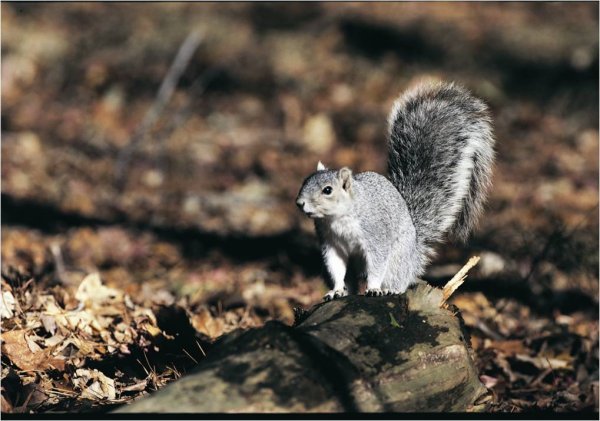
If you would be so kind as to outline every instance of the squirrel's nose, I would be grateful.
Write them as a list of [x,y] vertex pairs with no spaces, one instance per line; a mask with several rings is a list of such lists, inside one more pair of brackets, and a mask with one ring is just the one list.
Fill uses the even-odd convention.
[[303,210],[305,203],[305,201],[298,199],[296,202],[297,206],[302,210]]

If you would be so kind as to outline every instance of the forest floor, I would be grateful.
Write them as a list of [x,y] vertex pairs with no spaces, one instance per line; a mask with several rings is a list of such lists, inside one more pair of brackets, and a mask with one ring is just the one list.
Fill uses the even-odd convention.
[[[441,286],[474,254],[482,259],[451,300],[462,312],[483,382],[494,394],[489,411],[598,411],[598,3],[522,3],[319,3],[272,5],[264,3],[138,4],[2,4],[2,297],[2,412],[104,411],[147,394],[184,375],[209,353],[214,339],[235,329],[256,327],[274,319],[293,324],[294,310],[317,304],[326,291],[313,226],[295,208],[294,199],[304,177],[311,173],[319,160],[332,167],[347,165],[357,171],[386,171],[386,116],[396,95],[422,78],[456,80],[487,100],[492,111],[498,143],[493,185],[481,224],[466,245],[444,244],[424,279]],[[164,108],[155,96],[180,46],[194,29],[201,40]],[[153,104],[158,112],[151,125],[142,124]],[[136,137],[130,161],[122,154]]]

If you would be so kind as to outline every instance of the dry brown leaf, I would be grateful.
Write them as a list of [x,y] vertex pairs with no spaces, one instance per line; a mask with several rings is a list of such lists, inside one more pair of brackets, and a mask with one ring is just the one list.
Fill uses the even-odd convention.
[[48,359],[47,367],[49,368],[53,368],[60,371],[64,371],[65,370],[65,366],[67,362],[65,358],[63,357],[57,357],[53,356]]
[[34,341],[37,339],[43,340],[44,339],[33,335],[27,335],[26,333],[25,337],[29,350],[34,354],[42,351],[42,348]]
[[[70,344],[77,349],[77,354],[81,356],[86,356],[92,353],[94,349],[93,342],[83,340],[75,336],[71,336],[62,342],[60,346],[55,349],[54,353],[56,354],[63,353]],[[64,355],[69,357],[73,355],[71,355]]]
[[469,326],[476,326],[481,319],[494,319],[497,314],[496,309],[482,293],[478,292],[476,293],[465,293],[451,297],[451,302],[459,308],[465,322]]
[[516,354],[524,354],[528,352],[528,350],[524,344],[522,340],[514,340],[494,341],[489,339],[485,339],[484,344],[484,348],[491,348],[500,351],[508,356],[513,356]]
[[44,340],[44,345],[47,347],[52,348],[50,347],[55,347],[65,340],[65,336],[64,336],[60,334],[56,334],[51,337]]
[[49,355],[48,351],[41,348],[35,341],[35,339],[45,340],[27,334],[26,330],[15,330],[2,333],[2,352],[19,368],[26,371],[41,371],[53,368],[64,370],[65,363],[64,359]]
[[55,318],[51,315],[45,314],[40,315],[40,319],[45,330],[49,333],[53,335],[57,332],[56,331],[57,327]]
[[[103,285],[99,273],[95,272],[88,275],[84,278],[79,286],[75,295],[76,299],[83,303],[85,307],[99,307],[123,298],[123,292]],[[102,310],[106,310],[105,306]]]
[[13,317],[16,303],[16,301],[13,295],[10,291],[2,291],[0,298],[0,318],[9,318]]
[[533,357],[526,355],[520,354],[515,355],[517,360],[528,362],[534,365],[540,369],[549,369],[572,368],[570,362],[560,359],[555,358]]
[[39,352],[31,352],[29,346],[29,342],[27,338],[25,330],[12,330],[14,331],[2,332],[1,336],[2,340],[2,352],[18,367],[23,370],[30,371],[37,370],[44,364],[46,357],[39,347]]
[[191,321],[194,328],[198,331],[214,339],[223,334],[224,330],[224,322],[220,319],[214,318],[208,309],[202,308],[198,313],[192,316]]
[[82,397],[92,400],[105,400],[103,399],[114,400],[116,397],[116,393],[114,380],[106,376],[100,371],[95,369],[91,370],[85,369],[77,369],[73,380],[73,384],[82,391]]
[[150,333],[151,336],[156,336],[162,333],[162,331],[157,327],[149,323],[144,323],[139,326],[139,327]]

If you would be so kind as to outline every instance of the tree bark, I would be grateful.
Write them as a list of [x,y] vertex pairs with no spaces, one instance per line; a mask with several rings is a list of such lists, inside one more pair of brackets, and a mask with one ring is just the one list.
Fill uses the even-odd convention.
[[483,409],[488,394],[478,377],[468,339],[454,310],[441,307],[443,291],[422,283],[399,296],[372,297],[350,296],[317,305],[299,317],[294,327],[273,321],[260,328],[234,332],[220,339],[206,359],[201,362],[195,371],[152,395],[120,408],[118,412],[403,412],[471,411]]

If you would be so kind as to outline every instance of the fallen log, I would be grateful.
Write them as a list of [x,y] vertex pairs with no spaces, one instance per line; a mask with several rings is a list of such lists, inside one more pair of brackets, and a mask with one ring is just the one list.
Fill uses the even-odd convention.
[[421,283],[403,295],[378,297],[350,296],[317,305],[300,316],[293,327],[276,321],[268,322],[261,328],[233,332],[220,339],[195,371],[150,396],[120,408],[116,412],[158,412],[163,413],[200,412],[359,412],[470,411],[483,409],[490,395],[480,381],[473,363],[469,340],[463,329],[456,309],[446,307],[443,290]]

